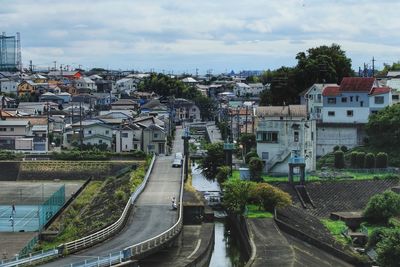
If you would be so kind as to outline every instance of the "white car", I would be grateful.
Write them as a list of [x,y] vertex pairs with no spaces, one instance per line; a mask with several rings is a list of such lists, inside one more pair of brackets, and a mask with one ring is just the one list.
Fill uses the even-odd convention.
[[180,159],[175,158],[173,161],[172,166],[173,167],[180,168],[182,165],[182,160]]
[[183,159],[183,154],[181,152],[177,152],[176,154],[175,152],[175,159],[178,159],[182,161]]

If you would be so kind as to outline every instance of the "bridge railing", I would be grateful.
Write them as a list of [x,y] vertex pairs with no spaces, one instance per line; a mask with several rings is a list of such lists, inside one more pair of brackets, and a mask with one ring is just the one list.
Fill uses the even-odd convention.
[[177,236],[180,232],[183,226],[183,198],[184,180],[185,166],[185,162],[183,162],[181,170],[181,181],[179,203],[179,216],[177,222],[171,227],[165,231],[158,235],[142,242],[133,245],[128,247],[123,250],[123,254],[126,261],[129,258],[134,257],[147,252],[166,243],[173,238]]
[[153,168],[154,163],[156,158],[155,154],[152,159],[149,167],[145,175],[144,179],[140,185],[131,196],[124,209],[122,214],[119,219],[108,227],[104,228],[99,231],[85,237],[63,244],[59,246],[60,253],[68,253],[80,250],[86,248],[102,241],[113,235],[117,232],[122,228],[124,224],[128,214],[131,207],[134,203],[139,195],[141,194],[147,183],[149,177]]

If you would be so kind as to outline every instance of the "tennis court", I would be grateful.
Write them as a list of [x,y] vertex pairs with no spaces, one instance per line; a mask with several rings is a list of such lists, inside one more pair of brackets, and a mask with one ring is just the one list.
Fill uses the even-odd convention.
[[12,205],[0,205],[0,232],[21,232],[19,231],[27,232],[38,231],[40,223],[39,216],[39,210],[40,206],[36,205],[15,205],[15,213],[12,212]]

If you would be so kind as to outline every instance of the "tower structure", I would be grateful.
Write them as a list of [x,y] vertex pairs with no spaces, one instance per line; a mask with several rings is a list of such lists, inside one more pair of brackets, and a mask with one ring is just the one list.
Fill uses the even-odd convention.
[[0,71],[13,71],[22,70],[21,52],[20,41],[20,35],[18,32],[16,36],[7,36],[5,32],[0,35]]

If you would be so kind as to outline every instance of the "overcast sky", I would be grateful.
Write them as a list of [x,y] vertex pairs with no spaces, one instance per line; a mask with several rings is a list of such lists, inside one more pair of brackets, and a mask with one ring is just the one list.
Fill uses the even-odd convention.
[[391,62],[400,60],[400,19],[399,15],[400,1],[396,0],[281,0],[277,1],[273,0],[169,0],[71,0],[65,1],[43,0],[0,0],[0,31],[10,34],[21,32],[22,56],[25,67],[31,59],[36,66],[50,66],[53,62],[86,68],[98,67],[118,69],[127,69],[183,72],[195,73],[197,67],[201,74],[212,68],[213,73],[229,71],[274,69],[283,65],[292,66],[296,64],[295,56],[299,51],[325,44],[337,43],[341,45],[353,62],[353,68],[358,69],[364,62],[370,63],[374,55],[379,68],[385,62]]

